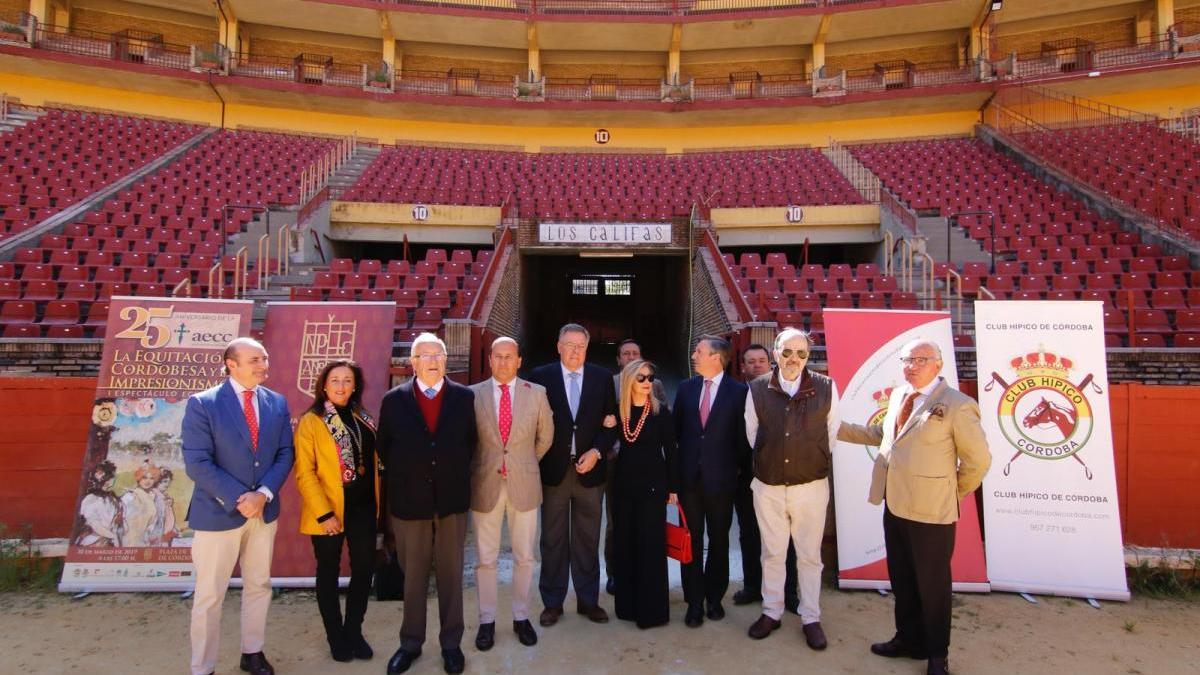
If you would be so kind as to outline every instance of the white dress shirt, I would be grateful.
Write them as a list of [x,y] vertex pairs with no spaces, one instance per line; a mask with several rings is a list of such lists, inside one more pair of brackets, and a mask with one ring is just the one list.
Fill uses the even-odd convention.
[[415,378],[417,387],[421,395],[425,395],[426,390],[432,388],[435,392],[435,396],[442,388],[444,384],[445,378],[440,378],[437,382],[432,385],[427,384],[418,378]]
[[[497,425],[499,425],[500,405],[502,394],[500,384],[494,377],[490,379],[491,387],[494,399]],[[515,396],[514,389],[519,378],[515,378],[507,383],[509,390],[510,402],[515,402]]]
[[717,391],[724,376],[723,371],[710,378],[705,378],[701,376],[699,400],[697,410],[701,409],[703,405],[705,382],[706,379],[711,381],[709,396],[710,413],[712,406],[715,402]]
[[[830,408],[826,419],[829,439],[829,447],[832,451],[836,443],[837,433],[840,423],[837,413],[839,394],[836,382],[831,382],[831,393]],[[746,398],[744,413],[748,442],[753,449],[756,440],[759,423],[753,397],[752,391]],[[778,371],[780,386],[789,397],[794,397],[799,388],[803,375],[796,379],[791,381],[784,379],[781,371]]]
[[[244,391],[251,391],[255,394],[251,398],[251,404],[261,433],[261,424],[262,418],[260,412],[260,405],[257,396],[257,388],[252,389],[248,389],[232,378],[228,379],[236,395],[239,407],[244,409]],[[274,496],[271,490],[265,486],[261,486],[256,490],[266,496],[268,502],[273,501]]]

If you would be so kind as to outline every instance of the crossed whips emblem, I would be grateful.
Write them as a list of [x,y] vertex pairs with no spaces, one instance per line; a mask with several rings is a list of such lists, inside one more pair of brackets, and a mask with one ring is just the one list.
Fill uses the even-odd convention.
[[[1068,420],[1073,426],[1075,418],[1070,416],[1068,412],[1043,398],[1043,402],[1028,415],[1025,420],[1027,426],[1044,421],[1055,423],[1060,419]],[[990,392],[997,383],[1005,390],[1009,390],[1011,385],[1000,375],[993,371],[990,379],[984,387],[984,391]],[[1094,382],[1093,375],[1089,373],[1075,388],[1081,392],[1087,390],[1089,386],[1097,394],[1103,394],[1102,388]],[[1019,448],[1003,467],[1003,475],[1008,476],[1011,470],[1012,464],[1025,452]],[[1084,461],[1073,451],[1070,456],[1082,466],[1088,480],[1093,480],[1093,473]]]

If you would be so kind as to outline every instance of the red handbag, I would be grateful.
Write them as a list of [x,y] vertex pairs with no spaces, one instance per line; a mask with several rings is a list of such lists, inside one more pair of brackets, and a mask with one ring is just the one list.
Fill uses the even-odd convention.
[[667,520],[665,527],[666,545],[667,556],[678,561],[682,564],[691,563],[693,558],[692,549],[692,538],[682,508],[677,508],[680,524],[676,525]]

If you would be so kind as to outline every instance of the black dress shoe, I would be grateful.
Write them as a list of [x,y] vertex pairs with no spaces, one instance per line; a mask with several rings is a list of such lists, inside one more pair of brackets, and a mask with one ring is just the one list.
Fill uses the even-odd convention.
[[700,627],[703,623],[704,617],[703,605],[698,603],[689,605],[685,615],[685,625],[692,628]]
[[598,605],[587,606],[581,605],[577,609],[577,613],[586,617],[591,621],[595,623],[606,623],[610,620],[606,611]]
[[748,630],[748,635],[753,639],[760,640],[766,638],[774,631],[779,629],[781,625],[781,621],[773,619],[763,613]]
[[373,650],[362,636],[348,637],[347,642],[355,658],[362,660],[368,660],[372,659],[374,654]]
[[444,670],[447,673],[452,675],[462,673],[465,668],[465,656],[461,649],[456,648],[452,649],[443,649],[442,651]]
[[803,625],[803,630],[807,644],[811,649],[819,651],[824,650],[827,646],[827,639],[819,622],[815,622]]
[[539,619],[540,626],[547,627],[555,625],[564,612],[560,605],[559,607],[546,607],[542,612]]
[[716,621],[724,618],[726,614],[720,602],[714,603],[710,601],[707,605],[706,615],[708,619]]
[[411,666],[416,659],[420,657],[422,651],[408,651],[403,648],[399,648],[390,659],[387,665],[387,673],[390,675],[395,675],[406,672]]
[[733,598],[733,603],[738,606],[742,606],[762,601],[762,597],[760,592],[752,591],[748,589],[743,589],[734,593]]
[[538,639],[537,634],[533,628],[531,622],[527,620],[513,621],[513,630],[521,644],[527,646],[533,646],[537,644]]
[[354,659],[353,651],[344,640],[329,641],[331,658],[336,661],[341,662],[348,662]]
[[255,653],[241,655],[240,664],[240,669],[253,675],[274,675],[274,669],[267,660],[264,653],[260,651]]
[[615,595],[615,585],[613,577],[609,577],[606,582],[606,592],[610,595]]
[[949,674],[947,658],[930,658],[928,661],[926,675],[947,675]]
[[874,654],[884,657],[889,658],[907,657],[922,660],[927,658],[925,654],[918,650],[912,649],[897,636],[886,642],[877,643],[871,644],[870,651]]
[[495,626],[494,622],[480,624],[475,641],[475,646],[481,651],[485,651],[489,650],[494,646]]

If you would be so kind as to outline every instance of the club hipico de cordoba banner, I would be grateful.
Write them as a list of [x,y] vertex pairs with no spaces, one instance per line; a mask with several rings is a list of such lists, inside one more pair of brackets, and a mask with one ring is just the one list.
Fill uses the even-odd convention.
[[97,591],[190,590],[194,585],[190,552],[192,537],[186,518],[193,486],[185,471],[181,448],[181,422],[189,395],[224,381],[223,349],[230,340],[249,333],[252,301],[115,297],[111,301],[75,520],[59,588],[63,592]]
[[[286,398],[294,429],[299,420],[313,403],[314,386],[322,368],[331,360],[347,358],[357,361],[363,369],[365,384],[363,406],[376,421],[382,397],[390,385],[390,368],[395,322],[395,302],[273,302],[267,304],[265,343],[270,359],[270,374],[266,385]],[[315,564],[310,536],[299,534],[300,497],[293,478],[288,478],[281,491],[281,513],[273,552],[272,579],[274,585],[300,587],[315,585]],[[342,570],[347,571],[345,555]]]
[[994,459],[983,485],[988,568],[993,588],[1000,590],[1128,601],[1116,482],[1104,340],[1102,303],[1091,301],[981,301],[974,304],[982,421]]
[[[943,356],[942,376],[952,388],[958,386],[950,316],[947,312],[892,310],[828,309],[824,313],[829,372],[839,388],[838,415],[843,421],[866,425],[882,423],[893,388],[906,385],[899,359],[901,348],[912,339],[927,338],[939,345]],[[873,466],[878,448],[837,441],[833,449],[833,472],[839,570],[839,588],[890,589],[882,524],[884,505],[872,505],[867,501]],[[974,492],[961,500],[952,565],[953,586],[956,591],[987,592],[989,588]]]

